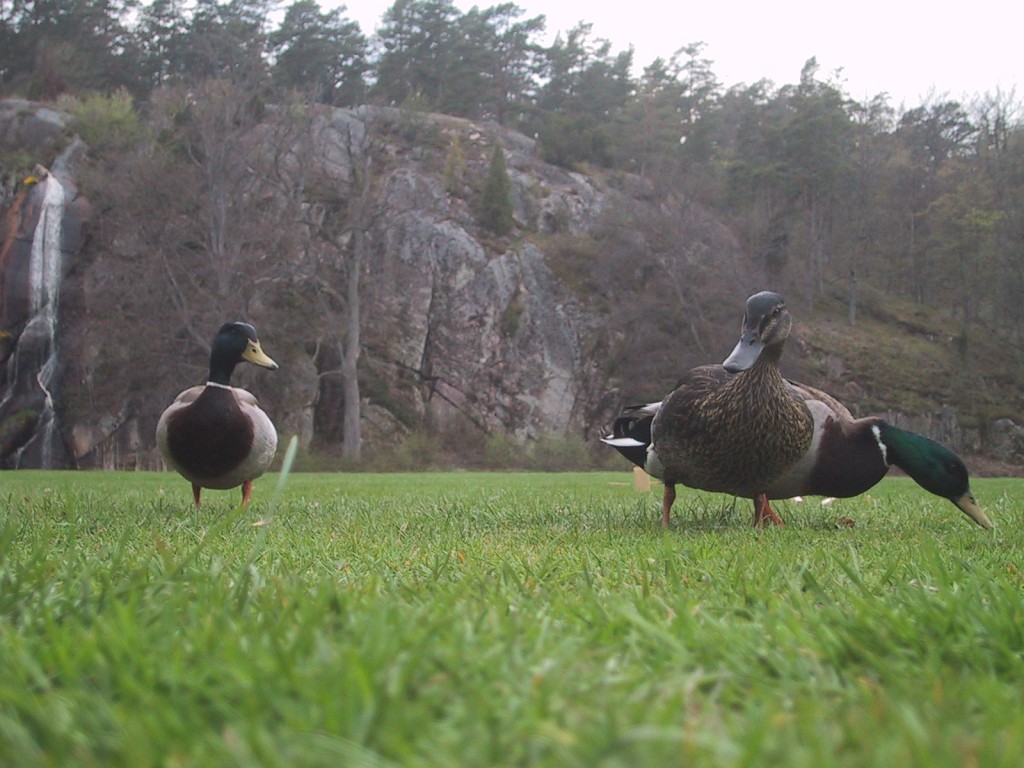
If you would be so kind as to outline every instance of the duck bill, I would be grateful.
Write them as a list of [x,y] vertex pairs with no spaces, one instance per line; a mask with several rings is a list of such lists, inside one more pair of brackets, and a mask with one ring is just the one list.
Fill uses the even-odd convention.
[[744,329],[739,341],[731,353],[723,363],[723,367],[732,374],[749,369],[754,365],[765,346],[752,330]]
[[993,525],[989,518],[982,510],[969,490],[962,497],[950,499],[953,503],[980,526],[986,529],[992,529]]
[[278,364],[265,353],[263,351],[258,341],[250,341],[245,351],[242,355],[243,359],[255,365],[272,370],[278,369]]

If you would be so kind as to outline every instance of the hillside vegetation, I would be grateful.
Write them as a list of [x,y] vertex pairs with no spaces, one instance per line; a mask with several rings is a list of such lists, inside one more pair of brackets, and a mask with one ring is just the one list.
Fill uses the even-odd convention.
[[1019,343],[1008,334],[989,333],[977,327],[968,331],[951,324],[949,314],[890,297],[879,296],[863,303],[854,326],[842,314],[842,303],[824,304],[806,318],[798,319],[796,334],[799,340],[792,349],[801,359],[808,375],[818,382],[827,382],[827,388],[863,414],[893,412],[906,416],[950,410],[958,414],[959,428],[978,433],[966,439],[967,445],[977,447],[985,438],[984,432],[996,419],[1024,420],[1024,399],[1019,382],[1024,369]]

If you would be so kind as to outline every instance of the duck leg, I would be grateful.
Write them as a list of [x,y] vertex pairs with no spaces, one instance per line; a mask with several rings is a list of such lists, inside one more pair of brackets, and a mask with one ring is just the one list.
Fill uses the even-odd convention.
[[192,487],[194,498],[194,503],[196,508],[199,508],[201,505],[200,498],[202,487],[196,483],[192,483]]
[[668,528],[670,519],[671,508],[676,497],[675,484],[665,483],[664,488],[662,507],[662,516],[661,523],[663,528]]
[[766,494],[762,493],[756,495],[754,499],[755,512],[754,515],[754,525],[758,528],[763,528],[768,523],[780,526],[785,526],[784,522],[772,509]]
[[242,499],[242,505],[246,507],[248,506],[252,489],[252,481],[246,481],[241,485]]

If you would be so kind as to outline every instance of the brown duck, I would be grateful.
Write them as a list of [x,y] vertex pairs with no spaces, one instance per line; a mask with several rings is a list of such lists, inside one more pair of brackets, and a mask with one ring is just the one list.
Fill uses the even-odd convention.
[[755,524],[762,527],[766,522],[783,523],[770,507],[766,493],[771,484],[799,461],[812,444],[814,421],[805,403],[791,391],[777,367],[793,321],[781,296],[772,292],[761,292],[748,298],[740,341],[724,364],[697,367],[688,372],[663,402],[651,422],[652,449],[660,461],[664,488],[662,523],[667,525],[675,495],[675,484],[755,499]]

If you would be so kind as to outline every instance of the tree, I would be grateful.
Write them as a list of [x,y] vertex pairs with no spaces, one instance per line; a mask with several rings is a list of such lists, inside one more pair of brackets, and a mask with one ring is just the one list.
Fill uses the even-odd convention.
[[311,94],[314,100],[331,105],[355,105],[361,102],[365,95],[364,75],[368,69],[366,40],[355,22],[345,20],[341,14],[345,7],[338,7],[323,14],[315,0],[299,0],[288,7],[280,28],[270,35],[270,51],[276,55],[272,73],[275,83],[281,87],[295,89]]
[[932,206],[950,187],[958,175],[956,166],[968,153],[975,130],[961,104],[953,101],[939,101],[912,109],[902,115],[894,135],[904,170],[900,180],[904,225],[907,236],[905,251],[910,257],[907,270],[914,298],[919,304],[932,300],[939,284],[930,251],[932,229],[938,222],[934,220]]
[[140,53],[140,74],[148,89],[157,88],[171,83],[185,71],[188,65],[185,56],[189,21],[184,9],[184,0],[155,0],[142,9],[139,23],[135,31],[135,36]]
[[512,3],[505,3],[483,11],[483,18],[491,33],[480,43],[491,53],[489,69],[485,70],[485,82],[486,90],[482,100],[480,116],[492,116],[501,124],[506,125],[516,112],[522,113],[528,109],[534,95],[537,75],[541,66],[541,48],[533,39],[545,30],[545,16],[538,16],[516,22],[524,12]]
[[720,86],[710,68],[710,62],[702,57],[703,43],[697,43],[681,48],[668,61],[658,58],[645,69],[634,94],[615,117],[615,153],[619,164],[645,177],[655,173],[663,183],[671,184],[683,181],[678,172],[687,160],[691,171],[696,164],[709,162],[712,154],[711,128]]
[[545,77],[547,81],[538,95],[538,107],[545,111],[585,116],[595,121],[605,121],[618,109],[624,105],[633,92],[634,86],[630,73],[633,56],[632,48],[612,55],[610,42],[602,39],[590,40],[592,25],[581,23],[569,31],[564,39],[559,35],[545,53]]
[[724,137],[722,141],[725,190],[720,206],[729,214],[733,226],[775,284],[780,285],[788,264],[790,253],[789,221],[793,211],[792,202],[782,183],[783,168],[780,158],[781,134],[788,116],[788,107],[770,82],[763,81],[749,86],[732,88],[723,97],[721,111]]
[[1007,323],[1015,340],[1019,340],[1024,323],[1024,304],[1019,299],[1024,293],[1024,261],[1018,257],[1024,250],[1024,106],[1015,100],[1014,93],[995,92],[982,98],[975,106],[974,122],[978,129],[977,153],[978,175],[990,185],[993,208],[1001,213],[994,237],[996,250],[993,277],[998,290],[990,291],[993,316]]
[[[362,323],[361,278],[369,253],[369,232],[380,213],[373,200],[373,158],[370,128],[372,121],[366,120],[358,131],[350,123],[345,133],[344,147],[351,170],[350,185],[344,196],[313,228],[314,236],[328,246],[335,259],[339,260],[343,277],[343,293],[331,288],[331,281],[317,281],[323,290],[320,301],[332,314],[340,308],[341,320],[332,324],[330,337],[340,359],[338,371],[342,381],[343,397],[343,431],[342,456],[348,460],[359,461],[362,455],[361,400],[359,377],[359,362],[362,352]],[[333,299],[333,307],[327,302],[327,298]]]
[[0,21],[7,39],[0,49],[0,77],[31,98],[52,99],[62,93],[89,89],[104,90],[136,85],[133,42],[123,21],[137,4],[134,0],[26,0],[5,6]]
[[450,59],[457,36],[459,12],[450,0],[397,0],[383,15],[383,22],[377,33],[383,52],[377,64],[377,81],[373,91],[375,96],[389,104],[401,104],[414,97],[423,97],[431,110],[440,104],[445,91]]
[[267,68],[265,58],[267,39],[264,31],[275,0],[233,0],[222,4],[215,0],[197,0],[182,53],[183,77],[187,83],[198,83],[211,78],[218,78],[244,84],[251,90],[257,88],[265,81]]
[[522,126],[526,132],[537,134],[540,153],[545,161],[569,168],[584,161],[609,166],[613,158],[609,130],[614,115],[626,104],[634,88],[630,72],[632,64],[632,49],[613,55],[608,40],[590,40],[591,24],[579,23],[563,38],[560,34],[551,46],[543,51],[542,78],[546,81],[537,94],[535,115]]
[[856,325],[859,302],[859,288],[862,279],[870,276],[884,279],[892,247],[891,232],[894,228],[891,207],[883,201],[884,169],[887,156],[887,143],[882,138],[891,127],[894,113],[885,94],[880,94],[864,104],[850,104],[852,139],[848,183],[842,191],[841,214],[838,218],[836,241],[845,244],[845,248],[837,249],[846,262],[840,269],[847,269],[847,314],[850,325]]
[[[110,244],[111,252],[125,254],[127,269],[134,268],[133,261],[145,261],[160,271],[160,310],[166,315],[168,327],[208,351],[211,330],[227,317],[247,317],[267,300],[268,291],[297,268],[292,249],[300,224],[286,206],[289,196],[272,194],[271,186],[281,145],[291,140],[280,125],[293,121],[292,110],[266,110],[243,85],[223,80],[209,80],[198,86],[155,91],[148,109],[148,129],[158,140],[121,159],[116,173],[111,162],[89,179],[102,205],[111,205],[133,235],[125,241]],[[158,305],[156,299],[146,298],[147,305]],[[142,252],[146,259],[131,258]]]
[[837,85],[817,80],[817,62],[812,58],[803,67],[799,84],[770,91],[766,83],[732,94],[738,97],[739,116],[729,161],[731,204],[746,207],[751,213],[749,238],[754,251],[761,254],[770,273],[777,281],[783,274],[793,252],[806,255],[797,267],[806,300],[811,304],[824,290],[826,267],[834,252],[833,229],[841,195],[849,175],[852,127],[847,102]]
[[449,194],[457,196],[461,194],[466,168],[466,162],[459,135],[453,137],[446,156],[443,176],[444,188]]
[[532,37],[544,29],[544,17],[540,16],[523,21],[516,21],[524,12],[510,2],[482,10],[475,7],[459,18],[451,50],[445,62],[445,87],[437,106],[440,111],[476,119],[489,117],[505,125],[510,116],[523,111],[532,92],[534,76],[538,70],[539,46],[532,42]]
[[510,194],[510,182],[506,166],[505,154],[500,143],[496,142],[492,154],[487,176],[482,193],[478,213],[478,222],[486,229],[497,236],[503,236],[511,232],[513,225],[513,212]]
[[806,63],[801,75],[800,83],[789,99],[792,115],[783,133],[782,157],[785,183],[789,186],[789,193],[805,218],[807,262],[803,269],[807,278],[806,299],[810,303],[824,291],[824,263],[832,254],[832,226],[841,182],[849,170],[849,138],[851,125],[842,93],[834,85],[816,80],[817,64],[813,58]]
[[[271,294],[278,322],[290,328],[290,336],[305,342],[305,351],[318,373],[318,388],[312,404],[314,431],[327,441],[340,440],[344,459],[359,462],[362,453],[360,360],[364,349],[362,283],[372,250],[372,235],[386,209],[375,198],[377,151],[373,140],[375,111],[364,107],[357,110],[327,110],[317,105],[292,103],[264,127],[263,144],[267,149],[262,177],[271,200],[283,202],[275,216],[288,240],[281,243],[283,265],[269,283],[277,289]],[[337,418],[339,400],[341,419]]]

